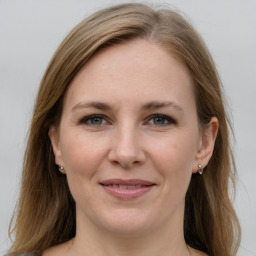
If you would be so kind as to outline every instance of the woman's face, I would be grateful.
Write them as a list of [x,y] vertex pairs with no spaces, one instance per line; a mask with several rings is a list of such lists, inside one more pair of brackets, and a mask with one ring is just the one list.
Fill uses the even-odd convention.
[[97,54],[76,76],[72,82],[65,96],[62,116],[59,129],[51,128],[49,133],[54,150],[56,163],[60,162],[64,167],[70,189],[76,203],[77,213],[77,225],[90,227],[122,234],[137,234],[155,230],[161,227],[181,227],[183,222],[184,198],[193,172],[197,171],[198,164],[206,164],[204,157],[204,140],[199,131],[193,88],[189,73],[184,65],[159,45],[142,40],[138,40],[109,48]]

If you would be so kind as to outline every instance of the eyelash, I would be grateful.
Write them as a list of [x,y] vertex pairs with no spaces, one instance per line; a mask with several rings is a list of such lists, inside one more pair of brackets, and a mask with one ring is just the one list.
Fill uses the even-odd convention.
[[[108,124],[108,122],[106,116],[98,114],[92,114],[94,115],[90,115],[83,118],[79,121],[79,125],[80,124],[91,126],[95,126],[98,127],[103,125]],[[147,122],[154,119],[159,118],[163,120],[165,123],[166,121],[169,123],[165,124],[156,125],[158,124],[151,124],[158,127],[162,127],[170,125],[174,125],[178,123],[172,118],[166,115],[160,114],[155,114],[150,116]],[[101,121],[104,120],[107,122],[104,124],[96,124],[88,123],[91,121],[97,118],[101,120]]]
[[167,124],[163,124],[159,125],[153,124],[155,125],[159,127],[159,126],[162,127],[160,126],[175,125],[177,123],[174,119],[166,115],[160,114],[155,114],[149,117],[151,118],[149,120],[156,118],[164,119],[164,120],[168,122]]
[[106,119],[107,118],[103,115],[95,114],[91,115],[90,115],[83,118],[82,117],[81,121],[78,123],[81,124],[92,126],[99,126],[102,124],[98,125],[92,124],[88,124],[88,122],[96,118],[98,118],[102,120],[102,119]]

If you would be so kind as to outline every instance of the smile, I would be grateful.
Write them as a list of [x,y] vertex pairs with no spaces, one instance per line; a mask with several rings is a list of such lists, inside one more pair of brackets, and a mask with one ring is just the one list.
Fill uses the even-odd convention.
[[107,180],[100,183],[104,190],[106,192],[110,195],[116,198],[123,200],[129,200],[138,198],[151,191],[151,190],[156,184],[153,183],[148,181],[142,180],[127,180],[113,179],[111,180]]
[[114,184],[112,185],[105,185],[107,186],[111,186],[115,188],[124,189],[130,189],[139,188],[143,186],[141,185],[120,185]]

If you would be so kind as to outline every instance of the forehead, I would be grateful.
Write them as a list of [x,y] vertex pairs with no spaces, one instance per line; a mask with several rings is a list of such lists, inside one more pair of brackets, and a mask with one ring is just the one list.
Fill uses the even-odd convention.
[[137,40],[107,48],[98,53],[80,70],[71,83],[67,92],[66,99],[66,104],[73,104],[82,100],[99,100],[110,101],[117,100],[112,103],[118,103],[118,98],[123,101],[136,100],[142,103],[147,100],[155,100],[159,98],[166,101],[175,98],[179,101],[184,102],[194,100],[192,83],[190,75],[185,65],[163,47],[154,43],[143,40]]

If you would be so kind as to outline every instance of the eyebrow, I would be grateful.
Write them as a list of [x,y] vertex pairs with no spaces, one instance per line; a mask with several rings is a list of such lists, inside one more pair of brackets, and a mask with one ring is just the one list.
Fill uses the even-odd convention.
[[166,101],[162,102],[158,101],[153,101],[148,103],[147,103],[144,105],[142,107],[143,110],[154,110],[166,107],[170,107],[170,106],[174,108],[179,111],[183,111],[183,108],[179,105],[176,103],[172,101]]
[[110,110],[112,108],[111,105],[107,104],[108,103],[98,102],[93,101],[91,102],[81,102],[75,105],[72,109],[72,111],[74,111],[78,109],[89,108],[93,108],[101,110]]
[[[165,102],[159,101],[153,101],[148,103],[147,103],[142,106],[142,110],[154,110],[167,107],[172,107],[179,111],[184,111],[182,107],[176,103],[172,101],[163,101]],[[81,102],[75,105],[72,109],[72,111],[74,111],[78,109],[91,108],[93,108],[101,110],[106,110],[104,111],[110,110],[113,108],[112,106],[106,103],[102,102],[97,102],[94,101],[90,102]]]

